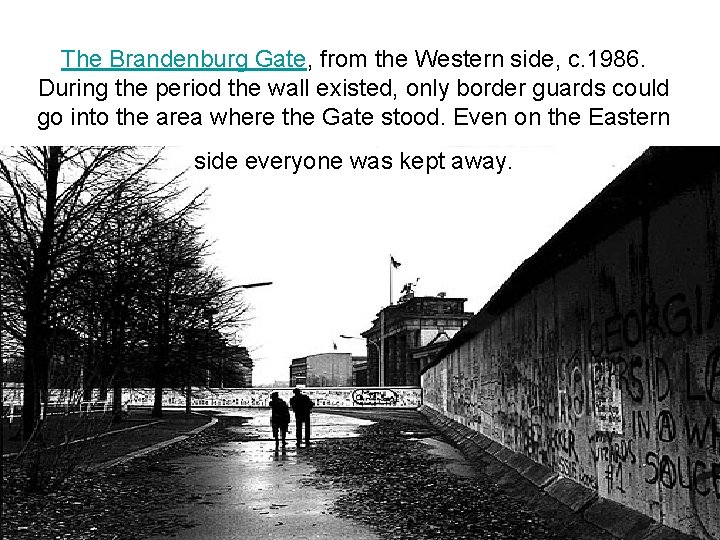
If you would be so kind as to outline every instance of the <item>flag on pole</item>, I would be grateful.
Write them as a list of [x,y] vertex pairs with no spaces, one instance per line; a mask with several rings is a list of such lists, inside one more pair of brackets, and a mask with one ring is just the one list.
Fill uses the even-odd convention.
[[390,260],[391,264],[389,268],[390,286],[390,292],[389,305],[393,305],[393,269],[396,269],[401,266],[400,262],[396,261],[392,255],[390,255]]

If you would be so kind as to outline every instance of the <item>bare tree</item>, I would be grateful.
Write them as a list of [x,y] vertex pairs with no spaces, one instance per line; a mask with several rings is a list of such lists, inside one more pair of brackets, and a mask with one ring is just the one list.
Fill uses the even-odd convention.
[[0,238],[9,291],[7,303],[3,301],[2,329],[22,341],[24,361],[23,435],[29,438],[39,424],[41,399],[47,399],[48,375],[50,360],[51,318],[57,316],[64,295],[86,270],[86,265],[97,246],[104,245],[112,229],[108,225],[114,216],[123,215],[142,195],[147,173],[159,159],[159,153],[143,159],[134,149],[126,147],[25,147],[0,155]]
[[[192,336],[197,336],[200,329],[205,329],[206,339],[213,323],[210,317],[216,317],[215,328],[219,329],[241,320],[245,307],[237,289],[230,288],[216,269],[207,267],[203,262],[209,245],[201,237],[199,229],[184,218],[167,221],[165,229],[160,229],[153,251],[151,270],[154,285],[146,290],[148,310],[148,320],[152,322],[152,330],[149,334],[152,360],[152,379],[155,390],[153,415],[162,416],[162,394],[167,382],[167,374],[174,370],[186,373],[184,387],[189,388],[191,377],[190,362],[196,363],[208,355],[197,355],[197,347],[193,347]],[[183,361],[172,358],[171,352],[184,350],[186,355],[178,355]]]

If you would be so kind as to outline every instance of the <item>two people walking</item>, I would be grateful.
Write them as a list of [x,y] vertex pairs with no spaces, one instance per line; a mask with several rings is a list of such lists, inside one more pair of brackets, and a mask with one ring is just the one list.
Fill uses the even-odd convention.
[[[296,445],[300,446],[302,440],[303,430],[306,445],[310,444],[310,415],[314,404],[307,395],[302,393],[298,388],[293,389],[294,395],[290,400],[290,406],[295,414],[296,426]],[[281,438],[283,446],[286,444],[286,434],[288,430],[290,421],[290,415],[288,405],[284,400],[280,398],[278,392],[273,392],[270,397],[271,419],[271,425],[276,445],[280,443],[279,437]]]

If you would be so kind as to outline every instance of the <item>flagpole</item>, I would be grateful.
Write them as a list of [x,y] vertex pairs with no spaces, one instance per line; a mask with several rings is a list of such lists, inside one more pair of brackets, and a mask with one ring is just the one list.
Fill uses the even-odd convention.
[[380,387],[384,386],[384,352],[385,348],[384,344],[385,322],[385,309],[383,308],[380,314],[380,345],[379,352],[378,375],[378,386]]
[[389,281],[390,285],[389,290],[389,305],[392,305],[393,301],[392,286],[392,274],[393,272],[392,255],[390,256],[389,269]]

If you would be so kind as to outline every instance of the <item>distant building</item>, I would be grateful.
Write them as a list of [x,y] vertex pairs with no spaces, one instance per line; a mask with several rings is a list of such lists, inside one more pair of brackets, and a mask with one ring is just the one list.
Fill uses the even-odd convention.
[[352,386],[368,386],[367,369],[367,356],[352,356]]
[[289,387],[306,386],[307,370],[307,357],[302,357],[300,358],[296,358],[291,361],[290,370],[290,378]]
[[353,365],[351,353],[323,353],[299,358],[293,359],[290,368],[290,386],[327,387],[333,387],[352,386],[353,376]]
[[420,386],[420,368],[430,362],[441,347],[440,343],[449,339],[464,326],[473,314],[464,310],[465,298],[446,298],[444,293],[434,297],[414,297],[411,292],[402,298],[399,304],[385,307],[377,315],[371,328],[361,334],[367,341],[368,352],[367,365],[367,385],[379,384],[379,359],[381,346],[381,331],[384,351],[384,386]]

